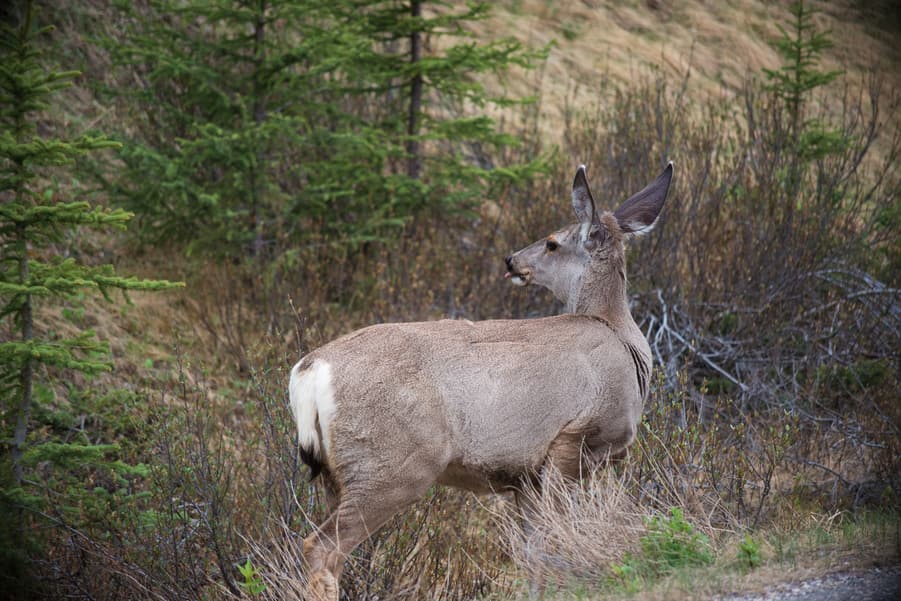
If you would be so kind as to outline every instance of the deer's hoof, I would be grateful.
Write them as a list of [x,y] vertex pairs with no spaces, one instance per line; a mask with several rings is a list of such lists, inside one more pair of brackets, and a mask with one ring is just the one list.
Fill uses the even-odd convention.
[[339,589],[337,580],[333,574],[327,570],[319,570],[312,574],[308,584],[308,594],[307,596],[310,601],[339,601]]

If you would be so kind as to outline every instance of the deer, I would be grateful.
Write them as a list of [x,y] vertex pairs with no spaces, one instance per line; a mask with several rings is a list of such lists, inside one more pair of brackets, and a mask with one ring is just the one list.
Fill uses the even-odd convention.
[[507,278],[516,286],[546,286],[565,307],[564,313],[550,317],[477,321],[453,320],[377,324],[349,333],[308,353],[290,370],[289,401],[297,427],[300,458],[324,484],[327,518],[301,543],[309,597],[321,601],[338,601],[341,571],[350,552],[395,515],[423,497],[435,483],[482,493],[511,491],[518,495],[551,465],[568,479],[578,480],[586,465],[623,455],[635,437],[650,383],[652,360],[649,344],[631,315],[627,293],[625,240],[651,231],[658,219],[674,173],[670,161],[659,177],[612,212],[597,210],[584,165],[577,168],[572,187],[572,205],[578,221],[504,258]]

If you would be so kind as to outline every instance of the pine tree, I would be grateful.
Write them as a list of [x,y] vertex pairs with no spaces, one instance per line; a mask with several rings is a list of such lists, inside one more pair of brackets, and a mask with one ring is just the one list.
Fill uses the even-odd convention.
[[[501,71],[514,63],[529,67],[541,53],[528,53],[512,41],[479,45],[466,34],[463,24],[487,16],[486,2],[429,18],[422,17],[422,3],[346,0],[329,3],[299,0],[217,0],[203,3],[152,2],[149,10],[130,7],[126,21],[134,27],[129,47],[113,48],[115,61],[125,72],[137,71],[146,85],[138,89],[113,90],[118,95],[134,95],[139,107],[140,135],[128,140],[123,156],[127,166],[114,191],[126,206],[137,213],[143,229],[158,238],[187,244],[190,251],[239,257],[256,256],[265,248],[267,259],[277,260],[279,253],[302,244],[349,246],[390,238],[421,209],[430,205],[442,211],[468,208],[493,182],[527,177],[537,169],[537,163],[494,170],[478,166],[478,155],[516,142],[499,132],[489,117],[457,117],[463,104],[508,103],[504,98],[491,99],[473,75]],[[467,38],[440,56],[424,52],[423,39],[440,36]]]
[[[412,196],[405,206],[429,207],[442,214],[469,208],[475,200],[482,198],[497,181],[525,181],[542,168],[541,158],[521,164],[499,166],[492,163],[504,147],[515,146],[519,140],[498,130],[495,120],[484,114],[471,114],[492,105],[504,107],[531,102],[530,98],[515,99],[489,93],[482,80],[489,74],[498,79],[514,65],[529,70],[545,57],[548,49],[528,50],[511,38],[481,43],[469,30],[469,26],[490,17],[491,4],[483,2],[468,2],[463,8],[447,2],[364,0],[346,0],[332,4],[337,22],[354,24],[355,33],[366,41],[356,45],[356,55],[346,63],[348,87],[346,93],[361,96],[380,109],[377,122],[389,142],[405,158],[401,164],[388,164],[404,183],[396,193]],[[440,40],[445,48],[436,50]]]
[[288,187],[296,182],[288,171],[296,154],[303,125],[288,108],[305,94],[304,80],[293,77],[292,65],[304,62],[315,39],[300,39],[296,45],[287,43],[292,24],[309,10],[315,12],[315,3],[260,0],[245,1],[217,0],[205,3],[154,1],[142,9],[130,3],[121,4],[123,23],[130,29],[125,46],[119,38],[109,41],[113,57],[123,72],[139,75],[145,85],[120,87],[112,92],[127,101],[139,136],[127,138],[122,157],[127,168],[112,183],[111,191],[119,203],[137,213],[142,232],[152,239],[184,244],[189,253],[237,257],[260,254],[273,243],[272,237],[280,222],[279,208],[289,201]]
[[[774,45],[785,62],[779,70],[763,69],[768,82],[767,88],[783,103],[788,115],[786,134],[794,157],[790,164],[786,179],[787,195],[791,200],[797,194],[806,163],[825,156],[838,150],[843,142],[840,133],[825,128],[815,119],[807,118],[806,109],[811,94],[814,90],[831,82],[843,72],[839,71],[822,71],[817,68],[822,52],[833,45],[830,38],[831,31],[818,31],[813,21],[814,11],[807,6],[800,0],[789,8],[793,21],[789,30],[777,24],[781,36]],[[789,206],[789,215],[793,212]]]
[[[521,164],[495,165],[516,139],[499,131],[494,119],[473,112],[492,104],[506,106],[520,101],[489,95],[479,78],[519,65],[530,69],[544,53],[527,51],[512,40],[481,44],[467,30],[467,24],[488,16],[488,3],[468,3],[463,9],[439,1],[431,11],[426,3],[365,0],[220,0],[181,2],[153,0],[147,4],[122,3],[121,24],[129,33],[107,44],[123,85],[108,90],[125,111],[131,127],[121,134],[124,168],[107,178],[112,201],[137,214],[138,230],[145,239],[183,249],[191,256],[225,265],[271,331],[283,325],[287,282],[297,283],[299,273],[334,286],[328,295],[349,295],[348,278],[326,277],[333,265],[397,240],[417,216],[443,219],[469,211],[500,186],[524,182],[546,166],[545,156]],[[427,43],[440,37],[454,42],[438,53]],[[244,348],[231,348],[243,363]]]
[[360,39],[352,30],[334,23],[330,5],[310,0],[220,0],[180,3],[158,0],[145,7],[123,4],[123,23],[131,28],[126,45],[110,40],[112,58],[129,81],[136,72],[145,84],[109,90],[133,110],[136,136],[123,136],[125,169],[112,182],[111,192],[120,204],[136,213],[142,233],[151,240],[180,245],[190,254],[240,262],[250,257],[254,273],[289,247],[305,243],[321,243],[323,235],[337,244],[377,238],[377,232],[400,224],[375,199],[390,196],[380,175],[387,150],[382,133],[342,108],[342,66],[356,52]]
[[4,499],[23,498],[16,491],[23,483],[25,467],[41,460],[95,460],[109,447],[60,443],[55,441],[29,442],[32,409],[41,402],[36,393],[37,383],[49,390],[47,378],[66,370],[90,374],[110,369],[108,346],[87,329],[70,338],[40,333],[35,326],[37,305],[54,306],[74,299],[83,291],[97,290],[107,299],[112,290],[159,290],[174,286],[169,282],[136,279],[117,275],[112,265],[86,265],[62,254],[66,238],[80,228],[123,228],[132,215],[121,209],[109,210],[81,200],[62,200],[42,176],[53,170],[58,177],[61,169],[70,169],[76,158],[88,152],[120,146],[103,136],[86,135],[73,139],[59,139],[38,133],[35,121],[44,113],[53,94],[70,85],[77,72],[47,70],[43,65],[38,39],[52,28],[36,28],[30,1],[23,7],[17,28],[3,23],[0,33],[0,225],[0,312],[6,332],[0,345],[0,397],[3,413],[3,439],[12,441],[4,446],[0,491]]
[[[275,328],[284,296],[276,289],[286,273],[296,271],[298,248],[346,247],[376,238],[403,222],[393,215],[389,182],[381,176],[387,149],[380,132],[340,108],[339,65],[352,54],[357,37],[331,22],[329,5],[313,0],[212,0],[208,2],[176,2],[157,0],[141,5],[121,3],[119,17],[127,34],[110,40],[108,45],[119,77],[130,83],[109,90],[125,110],[130,132],[122,132],[124,169],[104,174],[112,201],[135,213],[142,239],[180,249],[196,260],[227,264],[250,304],[258,308],[258,316]],[[245,347],[236,343],[230,350],[246,366]],[[136,76],[143,85],[132,85]]]

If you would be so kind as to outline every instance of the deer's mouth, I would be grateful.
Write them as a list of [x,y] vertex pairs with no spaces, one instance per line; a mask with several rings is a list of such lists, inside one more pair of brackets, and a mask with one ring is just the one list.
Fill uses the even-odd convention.
[[506,273],[504,277],[511,280],[512,283],[517,286],[526,286],[530,281],[531,277],[531,273],[528,271],[520,272],[511,270]]

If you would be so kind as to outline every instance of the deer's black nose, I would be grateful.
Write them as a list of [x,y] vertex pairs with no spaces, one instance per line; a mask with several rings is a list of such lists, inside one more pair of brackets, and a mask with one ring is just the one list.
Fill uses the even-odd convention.
[[506,256],[504,260],[508,271],[512,272],[513,271],[512,256]]

